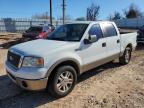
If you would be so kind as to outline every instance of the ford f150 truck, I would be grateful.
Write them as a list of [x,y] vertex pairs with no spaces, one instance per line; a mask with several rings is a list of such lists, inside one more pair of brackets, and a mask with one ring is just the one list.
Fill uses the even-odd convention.
[[119,58],[119,62],[124,65],[129,64],[131,57],[131,53],[135,48],[137,44],[136,42],[137,32],[131,33],[121,33],[114,22],[105,21],[100,21],[96,22],[86,22],[66,24],[59,27],[52,33],[51,33],[47,39],[42,39],[31,41],[14,46],[9,49],[6,62],[6,69],[7,73],[11,80],[21,87],[27,90],[38,90],[45,89],[50,92],[51,95],[57,97],[61,97],[65,96],[70,93],[73,89],[77,81],[78,76],[87,71],[101,65],[114,60],[115,59]]

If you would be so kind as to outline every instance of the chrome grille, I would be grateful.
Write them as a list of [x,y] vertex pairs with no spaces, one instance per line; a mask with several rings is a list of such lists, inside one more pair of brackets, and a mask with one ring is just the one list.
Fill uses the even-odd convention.
[[21,57],[21,56],[13,52],[9,51],[8,52],[7,58],[8,62],[10,62],[14,67],[18,68],[19,66],[20,61]]

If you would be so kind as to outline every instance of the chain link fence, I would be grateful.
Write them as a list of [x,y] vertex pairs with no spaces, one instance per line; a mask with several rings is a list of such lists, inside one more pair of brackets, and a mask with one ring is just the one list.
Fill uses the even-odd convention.
[[[43,19],[19,19],[5,18],[1,18],[0,21],[0,32],[14,32],[14,33],[18,32],[22,32],[26,30],[31,26],[45,24],[49,24],[50,22],[49,20]],[[144,18],[139,18],[135,19],[124,19],[116,20],[115,23],[116,23],[118,27],[129,28],[138,28],[142,26],[143,24],[144,26]],[[55,26],[62,25],[62,21],[60,20],[55,21],[57,20],[53,21],[53,25]],[[75,22],[77,21],[66,21],[66,23]],[[79,20],[78,22],[80,22]]]
[[[22,32],[26,30],[30,27],[36,25],[48,24],[51,22],[49,20],[43,19],[16,19],[8,18],[4,18],[2,19],[1,17],[0,22],[0,32],[15,32],[13,33],[18,32]],[[53,21],[53,25],[56,26],[63,24],[62,23],[62,21]]]

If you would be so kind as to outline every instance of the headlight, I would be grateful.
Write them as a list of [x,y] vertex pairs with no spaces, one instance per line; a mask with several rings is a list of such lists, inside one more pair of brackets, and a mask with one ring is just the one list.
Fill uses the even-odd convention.
[[44,66],[44,62],[43,58],[37,57],[24,57],[24,58],[23,62],[22,67],[43,67]]

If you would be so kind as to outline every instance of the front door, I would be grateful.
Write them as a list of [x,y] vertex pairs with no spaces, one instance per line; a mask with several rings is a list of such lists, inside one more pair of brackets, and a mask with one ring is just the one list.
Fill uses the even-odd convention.
[[88,33],[86,34],[89,35],[96,35],[97,37],[97,41],[93,43],[87,44],[82,43],[81,47],[80,45],[81,48],[80,49],[82,50],[78,51],[79,56],[82,58],[83,66],[83,71],[86,71],[95,67],[102,64],[103,63],[105,58],[107,57],[106,55],[107,51],[106,53],[107,48],[106,43],[106,38],[103,37],[103,34],[101,28],[99,24],[96,24],[92,25]]

